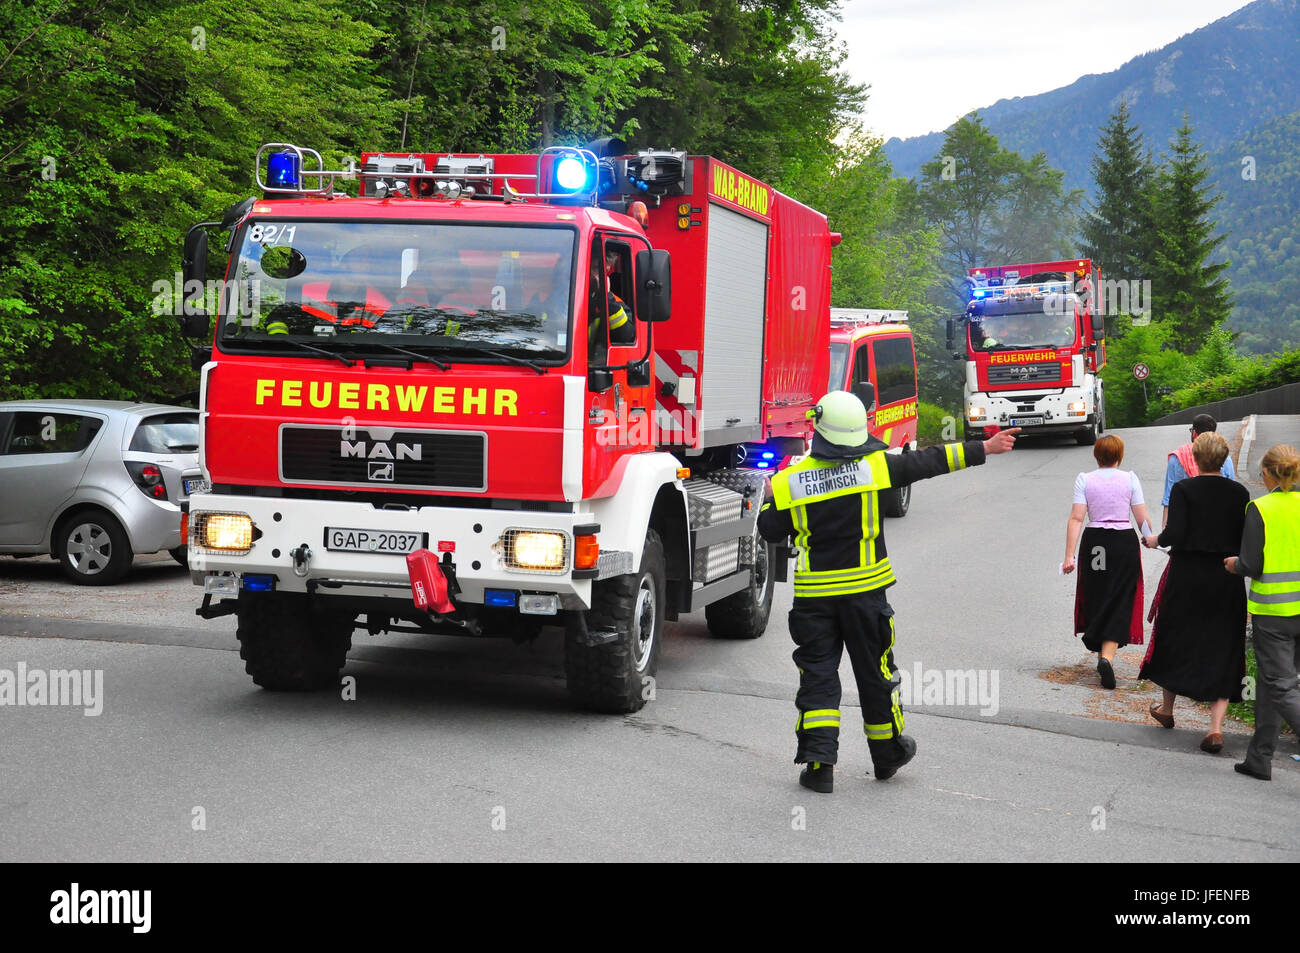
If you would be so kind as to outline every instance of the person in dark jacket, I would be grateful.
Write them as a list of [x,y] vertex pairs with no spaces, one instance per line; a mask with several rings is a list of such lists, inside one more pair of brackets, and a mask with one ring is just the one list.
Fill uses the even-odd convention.
[[1223,559],[1238,548],[1250,495],[1244,486],[1221,475],[1230,450],[1224,437],[1208,430],[1197,437],[1193,445],[1194,463],[1199,475],[1183,479],[1173,486],[1166,525],[1161,533],[1144,538],[1147,547],[1168,546],[1171,550],[1167,577],[1158,595],[1152,637],[1139,676],[1163,688],[1163,703],[1150,706],[1150,715],[1165,728],[1174,728],[1173,702],[1178,695],[1211,704],[1211,725],[1200,746],[1210,754],[1222,750],[1222,723],[1229,701],[1241,701],[1245,666],[1246,592],[1241,579],[1223,571]]
[[1244,761],[1233,767],[1239,773],[1262,780],[1271,780],[1272,755],[1283,720],[1300,736],[1300,683],[1296,677],[1300,662],[1300,468],[1300,453],[1292,446],[1280,445],[1272,447],[1261,460],[1260,474],[1268,492],[1248,505],[1239,555],[1224,558],[1225,569],[1251,579],[1247,605],[1252,617],[1252,635],[1257,663],[1258,683],[1255,704],[1255,729]]
[[838,746],[841,689],[838,670],[843,651],[847,648],[857,684],[876,779],[888,779],[916,755],[916,742],[904,734],[904,719],[896,690],[899,682],[893,656],[896,627],[884,590],[895,582],[883,535],[879,491],[984,463],[986,454],[1011,451],[1018,429],[1003,431],[989,440],[954,443],[905,454],[886,454],[887,444],[869,434],[866,407],[858,397],[840,390],[825,395],[811,412],[816,429],[809,457],[773,476],[758,522],[759,533],[770,542],[793,538],[797,554],[794,578],[794,606],[788,620],[801,682],[796,697],[796,763],[805,765],[799,779],[802,785],[820,793],[831,793]]

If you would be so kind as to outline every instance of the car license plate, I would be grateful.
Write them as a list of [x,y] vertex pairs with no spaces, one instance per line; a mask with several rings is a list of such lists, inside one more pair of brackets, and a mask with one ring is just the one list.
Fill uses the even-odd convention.
[[385,554],[394,555],[405,555],[426,546],[427,534],[370,529],[327,527],[325,531],[326,550],[335,551]]
[[199,490],[202,485],[202,478],[188,478],[183,481],[183,487],[185,495],[189,495]]
[[1012,427],[1020,427],[1035,426],[1043,424],[1043,417],[1020,417],[1018,418],[1012,418],[1010,422]]

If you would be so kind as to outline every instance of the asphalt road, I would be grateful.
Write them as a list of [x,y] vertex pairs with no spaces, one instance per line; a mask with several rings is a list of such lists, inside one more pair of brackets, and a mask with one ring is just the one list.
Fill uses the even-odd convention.
[[[1121,651],[1118,691],[1101,691],[1089,657],[1069,631],[1074,580],[1058,575],[1073,477],[1093,465],[1090,451],[1067,441],[1025,441],[984,467],[917,485],[908,517],[887,522],[886,534],[900,584],[889,592],[898,615],[898,662],[909,677],[970,671],[984,698],[915,696],[905,708],[919,757],[889,783],[871,781],[865,739],[849,727],[843,733],[835,795],[818,796],[797,786],[792,737],[794,674],[785,619],[791,592],[782,586],[767,635],[750,644],[711,640],[700,615],[668,627],[655,700],[636,716],[602,717],[575,712],[563,691],[561,641],[552,629],[530,647],[499,641],[357,634],[345,674],[355,677],[356,698],[272,694],[257,689],[241,671],[230,618],[204,623],[193,615],[197,591],[166,556],[140,561],[125,584],[106,591],[67,586],[49,560],[0,560],[0,668],[103,670],[103,711],[95,717],[73,708],[0,707],[0,860],[415,860],[432,859],[787,860],[1300,860],[1300,767],[1293,738],[1284,742],[1267,785],[1234,774],[1247,735],[1230,732],[1218,757],[1197,750],[1206,714],[1180,701],[1178,730],[1159,730],[1144,712],[1159,690],[1135,680],[1141,647]],[[1121,432],[1157,520],[1165,453],[1184,439],[1182,426]],[[1274,441],[1300,442],[1300,419],[1261,417],[1252,461]],[[1166,557],[1144,552],[1148,599]],[[846,661],[844,725],[860,720]]]

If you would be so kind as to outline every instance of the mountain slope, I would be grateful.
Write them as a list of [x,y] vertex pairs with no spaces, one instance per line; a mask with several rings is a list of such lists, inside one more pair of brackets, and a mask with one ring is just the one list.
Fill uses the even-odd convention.
[[[979,111],[987,126],[1005,146],[1027,155],[1042,149],[1053,166],[1065,171],[1067,185],[1092,189],[1088,168],[1096,147],[1100,127],[1122,98],[1126,100],[1150,147],[1159,152],[1166,147],[1185,110],[1189,113],[1199,140],[1210,151],[1225,146],[1262,122],[1292,113],[1300,104],[1300,0],[1259,0],[1156,51],[1140,55],[1111,73],[1086,75],[1069,86],[1043,94],[1000,101]],[[911,177],[941,149],[943,133],[886,142],[885,150],[898,175]]]

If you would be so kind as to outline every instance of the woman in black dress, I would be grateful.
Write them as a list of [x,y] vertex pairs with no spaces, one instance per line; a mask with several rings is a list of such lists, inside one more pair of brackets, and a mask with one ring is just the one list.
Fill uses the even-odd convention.
[[1145,538],[1147,547],[1170,546],[1168,577],[1158,598],[1151,642],[1138,677],[1151,680],[1163,689],[1163,703],[1151,706],[1151,716],[1166,728],[1174,727],[1173,707],[1176,695],[1211,703],[1211,728],[1201,743],[1202,750],[1216,754],[1222,747],[1222,723],[1229,701],[1241,701],[1245,666],[1246,593],[1243,579],[1224,570],[1224,561],[1239,545],[1250,495],[1244,486],[1219,474],[1228,453],[1228,443],[1215,432],[1198,435],[1192,450],[1201,474],[1175,483],[1170,497],[1169,520],[1160,535]]

